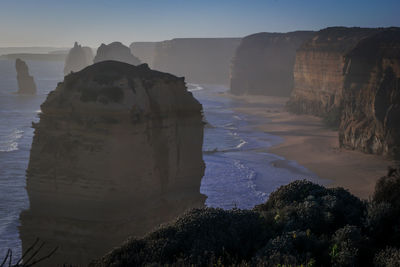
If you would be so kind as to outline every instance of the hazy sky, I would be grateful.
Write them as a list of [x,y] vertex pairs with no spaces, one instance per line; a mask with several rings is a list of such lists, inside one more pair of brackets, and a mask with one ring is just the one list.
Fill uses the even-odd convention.
[[0,0],[0,47],[9,46],[72,46],[75,40],[85,45],[96,47],[102,42],[107,43],[117,40],[129,45],[133,41],[156,41],[180,37],[240,37],[257,32],[265,31],[274,32],[284,32],[296,30],[316,30],[330,26],[362,26],[369,27],[400,26],[400,0],[140,0],[70,0],[66,1],[56,0]]

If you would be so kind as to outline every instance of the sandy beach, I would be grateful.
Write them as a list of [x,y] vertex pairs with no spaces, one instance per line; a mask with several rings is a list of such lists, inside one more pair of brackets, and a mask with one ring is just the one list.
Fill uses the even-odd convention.
[[[238,108],[237,111],[252,115],[261,116],[270,120],[267,124],[256,124],[257,128],[266,132],[283,138],[284,142],[269,149],[269,152],[282,156],[289,160],[293,160],[307,168],[323,179],[328,179],[327,187],[343,187],[360,198],[367,199],[371,196],[374,190],[375,183],[378,179],[386,174],[388,166],[395,166],[394,161],[381,156],[371,155],[356,151],[347,150],[339,147],[338,136],[338,132],[325,127],[321,119],[313,116],[290,114],[284,110],[284,105],[288,98],[256,96],[241,96],[239,97],[226,94],[226,96],[236,100],[244,101],[249,104]],[[275,164],[279,168],[279,161]]]

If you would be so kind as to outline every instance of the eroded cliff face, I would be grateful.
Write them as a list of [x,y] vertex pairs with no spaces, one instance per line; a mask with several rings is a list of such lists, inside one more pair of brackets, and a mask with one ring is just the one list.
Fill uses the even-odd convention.
[[96,63],[104,61],[111,60],[128,63],[128,64],[135,65],[135,66],[141,64],[140,60],[135,56],[132,54],[130,49],[126,46],[119,42],[114,42],[107,45],[103,44],[98,48],[97,53],[94,59],[94,63]]
[[294,87],[288,105],[288,109],[293,112],[310,114],[320,116],[324,116],[330,113],[336,113],[340,108],[342,97],[344,77],[344,70],[345,63],[344,56],[359,43],[359,41],[379,31],[378,29],[358,28],[332,27],[320,31],[312,38],[303,44],[297,52],[294,69]]
[[155,55],[155,50],[157,42],[133,42],[130,46],[131,51],[133,55],[137,56],[141,62],[148,64],[152,69],[153,67],[153,63]]
[[236,49],[240,42],[241,38],[180,38],[157,43],[154,58],[153,67],[158,70],[167,72],[179,76],[185,77],[187,81],[195,83],[222,84],[229,85],[229,75],[231,63]]
[[345,56],[345,77],[343,95],[343,110],[339,133],[340,143],[344,147],[359,150],[370,153],[392,155],[398,156],[400,151],[400,28],[391,28],[363,40],[350,52]]
[[62,263],[73,264],[86,264],[91,260],[100,256],[132,235],[141,236],[155,227],[174,218],[187,209],[204,205],[205,196],[200,193],[200,184],[205,168],[202,158],[203,125],[201,112],[202,106],[187,90],[183,79],[164,73],[151,70],[145,65],[136,66],[114,61],[105,61],[88,67],[79,72],[68,75],[48,97],[41,107],[40,122],[33,125],[35,131],[27,174],[27,189],[31,207],[21,214],[20,234],[25,252],[37,236],[46,242],[46,247],[59,246],[59,250],[46,264],[50,266]]
[[29,73],[29,70],[27,64],[22,60],[18,58],[16,60],[15,66],[17,74],[17,81],[19,89],[18,89],[17,93],[20,94],[36,94],[36,86],[35,82],[33,78]]
[[244,37],[237,50],[233,61],[231,73],[230,88],[231,93],[239,95],[245,94],[279,96],[289,96],[293,88],[293,70],[296,54],[296,50],[307,40],[313,36],[314,32],[292,32],[290,33],[259,33]]
[[77,72],[90,65],[93,64],[93,52],[91,48],[89,47],[83,47],[76,42],[75,42],[73,47],[69,52],[66,58],[65,62],[64,71],[64,75],[66,75],[72,72]]

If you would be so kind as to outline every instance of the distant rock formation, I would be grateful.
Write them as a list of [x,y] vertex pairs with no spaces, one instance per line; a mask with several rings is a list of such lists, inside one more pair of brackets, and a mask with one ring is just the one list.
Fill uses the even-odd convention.
[[15,65],[17,74],[17,79],[19,90],[16,92],[19,94],[36,94],[36,85],[34,81],[34,78],[29,74],[29,70],[27,64],[22,60],[18,58],[17,57]]
[[307,40],[311,38],[314,32],[306,31],[297,31],[299,32],[281,33],[258,33],[243,38],[236,52],[232,65],[230,85],[230,92],[237,95],[247,94],[258,95],[281,96],[289,96],[293,88],[293,71],[297,49]]
[[341,145],[347,148],[356,149],[370,153],[390,155],[396,156],[400,155],[400,28],[391,28],[376,34],[359,42],[357,46],[345,56],[345,77],[343,95],[343,108],[339,134]]
[[174,218],[189,208],[204,206],[205,196],[200,193],[200,184],[205,167],[202,157],[203,127],[201,105],[186,88],[184,79],[168,74],[151,70],[144,64],[136,67],[128,64],[112,61],[104,61],[90,66],[79,72],[68,75],[47,98],[41,107],[40,122],[32,124],[35,130],[27,174],[27,189],[31,207],[21,214],[20,234],[24,252],[36,237],[40,237],[50,247],[59,245],[59,250],[47,263],[51,266],[58,264],[86,265],[90,260],[99,257],[131,235],[141,236],[155,227]]
[[97,53],[94,59],[94,63],[98,63],[98,62],[110,60],[124,62],[135,66],[141,64],[140,60],[137,57],[133,55],[128,47],[119,42],[114,42],[107,45],[103,44],[98,48]]
[[155,50],[157,42],[134,42],[130,45],[131,53],[139,58],[141,62],[148,64],[150,68],[153,68],[153,63],[155,55]]
[[76,42],[75,42],[73,47],[69,52],[66,58],[65,62],[64,71],[64,75],[70,74],[72,72],[77,72],[90,65],[93,64],[93,52],[91,48],[89,47],[83,47]]
[[302,113],[320,116],[324,116],[332,112],[335,113],[340,107],[342,100],[343,83],[344,81],[343,69],[345,64],[344,57],[351,50],[363,39],[377,32],[379,29],[361,28],[332,27],[319,31],[316,35],[301,46],[297,52],[294,70],[294,86],[288,106],[289,110],[296,113]]
[[155,55],[153,64],[153,68],[165,72],[171,73],[178,76],[184,76],[188,82],[197,83],[220,84],[229,85],[229,78],[230,66],[236,49],[240,42],[241,38],[180,38],[156,43]]

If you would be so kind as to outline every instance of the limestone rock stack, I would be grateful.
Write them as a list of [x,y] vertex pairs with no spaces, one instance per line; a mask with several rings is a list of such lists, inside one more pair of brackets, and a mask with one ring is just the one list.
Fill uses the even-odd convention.
[[97,53],[94,59],[94,63],[97,63],[103,61],[111,60],[123,62],[133,65],[139,65],[141,62],[137,57],[132,54],[130,49],[126,46],[119,42],[114,42],[107,45],[103,44],[98,48]]
[[390,155],[396,156],[400,155],[400,28],[391,28],[383,31],[363,40],[350,52],[345,56],[345,77],[343,95],[343,108],[339,134],[341,145],[348,148],[355,149],[370,153]]
[[72,72],[77,72],[90,65],[93,64],[93,52],[91,48],[89,47],[83,47],[76,42],[75,42],[73,47],[69,52],[66,58],[64,69],[64,75],[66,75]]
[[36,90],[37,90],[35,82],[33,77],[29,74],[29,70],[27,64],[22,60],[18,58],[17,57],[15,65],[17,74],[17,81],[19,89],[17,92],[19,94],[36,94]]
[[296,113],[303,113],[323,116],[332,112],[336,112],[340,107],[342,99],[343,86],[344,78],[343,71],[345,64],[344,56],[350,51],[363,39],[377,32],[379,29],[359,28],[331,27],[320,31],[312,38],[303,44],[297,52],[294,70],[294,86],[288,106],[289,110]]
[[230,88],[231,93],[239,95],[245,94],[279,96],[289,96],[293,88],[293,71],[296,55],[296,50],[307,40],[311,38],[315,32],[303,31],[298,32],[282,33],[258,33],[243,38],[237,50],[233,61],[231,73]]
[[41,107],[40,122],[33,124],[35,131],[27,174],[27,189],[31,207],[22,213],[20,232],[24,252],[37,236],[47,242],[47,246],[59,246],[59,250],[47,263],[51,266],[64,263],[75,265],[86,264],[91,260],[100,256],[132,235],[141,236],[155,227],[176,217],[187,209],[204,205],[205,196],[200,193],[200,184],[205,168],[202,156],[203,128],[201,104],[187,90],[183,79],[172,75],[151,70],[144,64],[136,67],[122,62],[104,61],[90,66],[79,72],[68,75],[47,98]]

